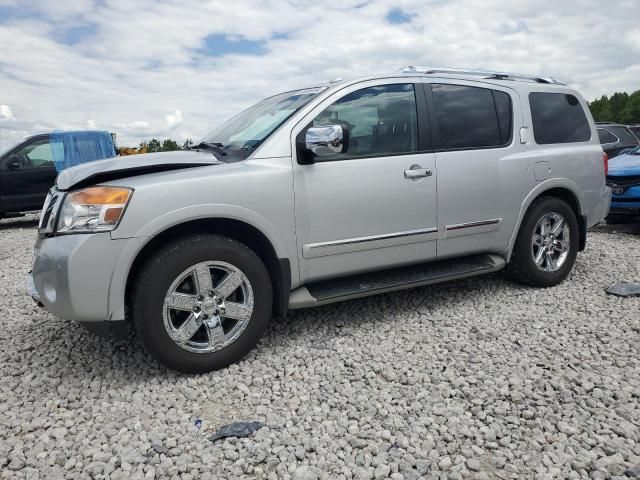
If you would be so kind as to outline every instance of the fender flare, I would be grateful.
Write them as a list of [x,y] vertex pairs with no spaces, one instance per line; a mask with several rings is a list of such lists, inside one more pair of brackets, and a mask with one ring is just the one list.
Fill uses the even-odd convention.
[[509,261],[523,220],[528,210],[535,200],[551,189],[564,189],[574,196],[578,205],[578,217],[583,215],[582,205],[584,205],[584,196],[581,192],[576,183],[566,178],[552,178],[544,181],[535,186],[526,196],[522,202],[516,225],[512,233],[507,250],[506,260]]
[[[175,226],[197,220],[210,219],[227,219],[239,221],[251,226],[262,233],[271,244],[276,254],[279,259],[288,259],[291,265],[291,275],[298,271],[298,260],[297,255],[291,253],[287,247],[283,237],[275,227],[262,216],[251,210],[241,207],[224,204],[200,204],[174,210],[154,219],[139,229],[133,237],[129,237],[129,241],[121,253],[113,270],[108,295],[108,320],[125,320],[125,300],[127,280],[134,262],[140,253],[149,242],[158,235]],[[118,237],[111,235],[114,239]]]

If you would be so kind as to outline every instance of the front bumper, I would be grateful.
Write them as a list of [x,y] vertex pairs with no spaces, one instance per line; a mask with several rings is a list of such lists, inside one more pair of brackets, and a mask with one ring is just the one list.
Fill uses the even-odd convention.
[[89,322],[111,320],[109,313],[109,294],[114,269],[128,239],[112,240],[109,233],[96,233],[94,234],[78,234],[38,238],[34,248],[35,260],[32,272],[27,279],[27,288],[33,299],[41,303],[46,310],[61,318],[78,321]]
[[28,293],[35,302],[41,307],[43,306],[39,295],[35,287],[35,286],[33,278],[31,271],[27,274],[26,281],[26,285],[27,291]]
[[[629,215],[638,215],[640,212],[640,185],[634,185],[627,187],[623,186],[624,190],[623,193],[615,194],[612,195],[611,202],[610,213],[614,214]],[[620,188],[617,184],[616,187]]]

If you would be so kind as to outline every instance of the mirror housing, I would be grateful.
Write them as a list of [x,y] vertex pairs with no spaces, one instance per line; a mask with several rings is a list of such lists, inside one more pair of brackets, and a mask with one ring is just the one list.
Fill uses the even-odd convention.
[[316,157],[328,156],[346,152],[348,148],[349,140],[349,134],[348,127],[344,125],[337,124],[325,126],[309,127],[298,136],[299,164],[310,164],[314,163]]
[[13,155],[8,158],[6,162],[6,169],[15,171],[21,169],[21,162],[19,157],[15,155]]

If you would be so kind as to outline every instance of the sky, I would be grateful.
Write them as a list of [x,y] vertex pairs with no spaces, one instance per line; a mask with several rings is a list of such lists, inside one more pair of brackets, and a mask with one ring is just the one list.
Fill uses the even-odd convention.
[[0,151],[28,135],[58,129],[102,129],[116,133],[120,146],[133,146],[150,138],[198,139],[231,116],[268,95],[326,82],[334,77],[348,78],[371,73],[391,72],[407,65],[489,69],[555,76],[575,87],[589,100],[618,91],[640,90],[640,0],[371,0],[344,0],[333,2],[314,0],[72,0],[0,0]]

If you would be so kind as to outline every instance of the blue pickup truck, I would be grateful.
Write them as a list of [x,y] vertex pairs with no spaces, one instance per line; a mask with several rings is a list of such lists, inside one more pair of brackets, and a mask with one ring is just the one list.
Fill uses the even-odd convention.
[[9,214],[37,210],[41,208],[49,190],[53,185],[58,172],[72,166],[100,159],[111,158],[117,154],[111,134],[105,131],[78,131],[76,132],[55,132],[30,136],[0,155],[0,218]]

